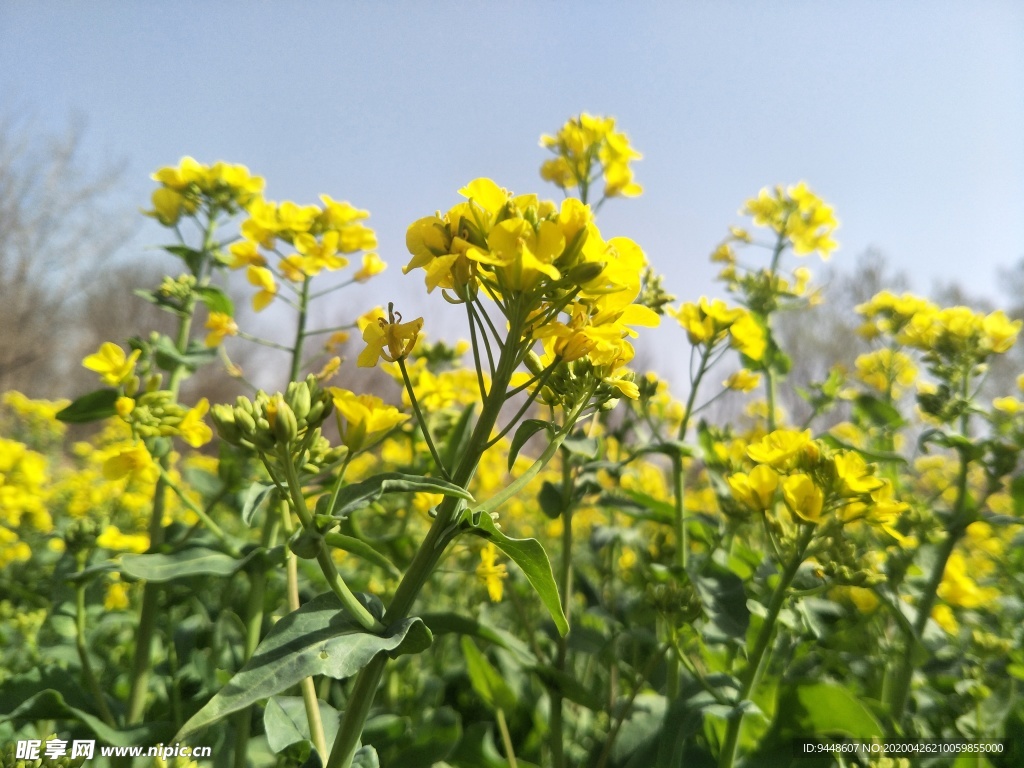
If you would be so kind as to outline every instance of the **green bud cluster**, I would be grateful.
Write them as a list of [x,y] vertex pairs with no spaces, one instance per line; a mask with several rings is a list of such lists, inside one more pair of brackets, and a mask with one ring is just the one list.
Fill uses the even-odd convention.
[[134,408],[127,418],[135,431],[141,438],[150,438],[171,436],[177,434],[178,428],[188,409],[176,402],[173,394],[165,389],[146,392],[136,398]]
[[305,381],[289,383],[286,392],[270,395],[260,390],[254,400],[239,395],[234,406],[220,404],[213,407],[211,413],[214,424],[221,438],[228,443],[252,448],[263,453],[271,452],[279,445],[301,444],[307,460],[315,455],[323,459],[327,452],[319,427],[331,412],[333,406],[330,396],[320,385],[315,376],[310,375]]
[[[16,744],[14,740],[9,741],[0,751],[0,768],[80,768],[86,761],[85,757],[77,757],[73,759],[65,755],[55,758],[48,758],[45,754],[45,746],[46,742],[58,739],[56,734],[51,734],[42,740],[39,750],[39,758],[32,760],[21,759],[17,758]],[[68,752],[70,752],[70,742],[68,742]]]

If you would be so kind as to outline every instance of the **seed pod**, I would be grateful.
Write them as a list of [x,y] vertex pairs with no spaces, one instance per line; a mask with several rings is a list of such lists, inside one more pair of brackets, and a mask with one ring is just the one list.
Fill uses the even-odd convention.
[[569,282],[576,285],[581,285],[597,278],[605,268],[605,264],[597,262],[583,262],[570,269],[567,276]]

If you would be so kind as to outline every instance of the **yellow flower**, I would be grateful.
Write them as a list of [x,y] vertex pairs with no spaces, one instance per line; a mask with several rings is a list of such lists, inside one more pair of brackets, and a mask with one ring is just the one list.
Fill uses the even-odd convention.
[[178,433],[184,441],[194,448],[199,448],[212,440],[212,429],[202,420],[209,409],[209,401],[204,397],[197,402],[196,406],[186,412],[178,427]]
[[238,326],[234,319],[228,314],[222,312],[212,311],[209,315],[206,321],[205,326],[209,331],[205,339],[205,345],[208,347],[215,347],[220,345],[226,336],[235,336],[238,332]]
[[787,477],[782,481],[783,493],[783,498],[787,506],[794,515],[807,522],[816,523],[820,520],[823,508],[824,496],[822,491],[807,474],[798,473]]
[[361,269],[354,274],[353,279],[358,282],[365,282],[375,275],[379,274],[385,270],[387,265],[380,257],[377,253],[370,252],[364,255]]
[[992,403],[994,409],[1011,415],[1019,412],[1024,405],[1016,398],[1012,396],[995,398]]
[[496,563],[498,549],[492,542],[488,542],[480,551],[481,561],[476,570],[477,577],[486,585],[489,597],[492,602],[499,602],[503,595],[504,580],[508,578],[507,565]]
[[767,339],[763,328],[750,313],[745,313],[729,326],[729,333],[732,338],[732,344],[740,353],[754,361],[760,361],[763,356],[767,346]]
[[113,579],[107,586],[103,604],[105,610],[110,611],[127,609],[130,605],[127,585],[119,580],[119,576],[114,574]]
[[129,356],[117,345],[110,342],[104,342],[97,353],[87,356],[81,364],[86,368],[100,374],[104,383],[110,386],[118,386],[132,375],[135,364],[141,353],[140,349],[133,350]]
[[[358,395],[350,391],[331,386],[328,391],[331,395],[338,417],[338,426],[342,443],[354,452],[367,446],[399,424],[407,420],[409,416],[400,412],[396,407],[386,404],[378,397],[367,394]],[[340,421],[344,417],[344,424]]]
[[414,348],[424,321],[421,317],[405,323],[401,323],[401,315],[394,312],[390,304],[387,321],[383,316],[379,316],[376,322],[370,322],[364,327],[362,336],[367,346],[356,360],[359,367],[375,367],[378,360],[382,358],[389,362],[395,362],[408,356]]
[[771,506],[774,499],[774,495],[779,483],[779,477],[773,469],[765,465],[758,465],[748,474],[740,472],[729,476],[727,482],[735,498],[750,509],[757,512],[764,512]]
[[760,374],[752,372],[745,368],[730,375],[723,383],[724,386],[730,389],[746,392],[752,391],[760,384],[761,378]]
[[757,443],[750,445],[747,449],[747,453],[750,459],[759,464],[767,464],[778,469],[787,468],[803,455],[806,449],[810,447],[812,443],[810,429],[800,432],[793,430],[781,429],[768,434]]
[[252,304],[254,311],[259,312],[266,308],[276,296],[277,288],[273,273],[267,267],[249,266],[247,272],[247,278],[249,283],[261,289],[252,297]]
[[97,539],[97,546],[116,551],[125,551],[137,553],[145,552],[149,547],[149,537],[145,534],[124,534],[116,526],[108,525]]
[[151,477],[155,469],[154,461],[142,443],[120,451],[104,461],[102,470],[104,477],[108,480],[116,480],[127,476],[138,477]]
[[853,451],[845,451],[834,454],[832,461],[837,479],[841,486],[840,494],[854,496],[873,492],[883,487],[884,482],[871,474],[871,469],[860,454]]

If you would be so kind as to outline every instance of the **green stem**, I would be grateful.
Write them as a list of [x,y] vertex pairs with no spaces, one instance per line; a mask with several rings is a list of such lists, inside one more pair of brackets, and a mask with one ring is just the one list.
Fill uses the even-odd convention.
[[504,712],[499,706],[496,710],[496,718],[504,747],[509,768],[517,768],[517,763],[511,738]]
[[[407,617],[417,597],[449,543],[457,534],[457,520],[462,510],[461,501],[453,497],[446,497],[437,508],[437,513],[398,587],[385,615],[384,624],[390,626]],[[490,392],[471,435],[467,448],[453,473],[452,482],[464,488],[468,487],[502,408],[509,383],[516,367],[519,349],[517,345],[510,342],[502,349]],[[378,654],[358,675],[326,768],[350,768],[363,727],[387,661],[386,655]],[[510,313],[510,339],[519,338],[522,324],[515,313]]]
[[445,480],[450,480],[449,474],[442,461],[431,436],[427,422],[422,412],[407,370],[404,358],[399,358],[397,361],[418,423],[437,468]]
[[308,275],[304,280],[301,291],[295,341],[292,350],[292,356],[289,377],[289,382],[298,380],[304,343],[308,312],[310,280]]
[[[245,611],[245,642],[243,659],[246,663],[252,656],[259,644],[264,614],[266,575],[266,567],[260,567],[250,574],[250,588]],[[235,739],[234,768],[246,768],[248,743],[251,732],[252,707],[248,707],[235,716]],[[264,549],[268,549],[274,545],[280,523],[280,518],[269,512],[265,517],[262,530],[261,545]]]
[[749,697],[756,687],[765,668],[774,636],[777,620],[786,599],[788,590],[803,560],[807,548],[814,534],[814,525],[804,525],[791,560],[787,563],[770,600],[766,616],[756,638],[748,659],[747,666],[741,679],[741,685],[736,702],[737,706],[730,715],[725,739],[719,757],[719,768],[732,768],[735,762],[744,713],[740,707]]
[[[359,602],[337,570],[327,547],[320,546],[316,558],[331,589],[339,599],[343,608],[350,617],[363,628],[372,632],[381,632],[385,627],[374,618],[363,604]],[[281,445],[277,455],[285,473],[292,505],[304,530],[314,534],[318,532],[307,506],[295,466],[288,445]]]
[[[563,525],[561,538],[562,552],[559,575],[559,587],[562,609],[568,623],[570,622],[572,581],[573,581],[572,557],[573,539],[572,533],[573,509],[572,496],[573,484],[572,471],[568,451],[561,450],[562,464]],[[558,686],[554,686],[550,695],[551,705],[550,743],[553,768],[565,768],[564,742],[563,697]],[[555,669],[562,673],[566,671],[568,655],[568,644],[566,636],[559,636]]]
[[116,728],[117,723],[107,704],[103,691],[96,676],[89,659],[85,634],[85,583],[80,581],[75,586],[75,594],[76,646],[86,681],[90,691],[97,705],[102,719],[107,725]]

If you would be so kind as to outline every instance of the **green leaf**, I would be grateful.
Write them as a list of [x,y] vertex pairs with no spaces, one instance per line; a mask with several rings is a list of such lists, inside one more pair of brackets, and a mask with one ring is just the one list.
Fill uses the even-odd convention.
[[672,504],[655,498],[642,492],[629,490],[624,490],[622,496],[607,494],[601,496],[598,503],[604,506],[614,506],[630,517],[657,522],[668,525],[674,525],[675,515],[675,510]]
[[884,730],[870,709],[846,688],[836,683],[818,682],[783,686],[779,694],[777,727],[784,733],[812,736],[844,736],[849,738],[866,739],[884,736]]
[[441,457],[445,467],[454,467],[461,456],[465,451],[472,433],[473,417],[476,407],[474,402],[463,409],[458,420],[450,430],[445,444],[441,452]]
[[[375,748],[369,745],[364,745],[359,748],[353,756],[351,768],[380,768],[379,758]],[[329,744],[333,742],[328,740]]]
[[[274,696],[269,699],[264,714],[264,726],[269,746],[275,753],[279,753],[293,744],[305,741],[312,742],[304,702],[301,696]],[[318,700],[319,708],[326,742],[329,746],[334,742],[340,723],[340,712],[325,702]]]
[[562,443],[563,448],[573,454],[585,459],[592,460],[597,458],[600,447],[598,439],[585,437],[581,433],[577,433],[577,435],[568,437]]
[[563,697],[594,712],[602,712],[607,704],[601,692],[589,689],[575,676],[549,665],[535,665],[531,669],[540,679],[548,691],[558,690]]
[[494,543],[501,551],[518,565],[538,595],[554,621],[560,634],[564,636],[568,631],[568,624],[562,609],[550,562],[542,545],[535,539],[514,539],[507,536],[498,529],[489,514],[480,514],[478,520],[475,524],[471,521],[472,515],[468,515],[464,519],[470,522],[470,531]]
[[390,575],[396,578],[401,578],[402,573],[398,567],[366,541],[355,537],[339,533],[328,533],[325,537],[326,544],[357,556],[385,570]]
[[487,659],[480,651],[470,637],[464,635],[461,640],[461,646],[466,665],[467,674],[474,690],[491,709],[499,709],[510,712],[516,708],[516,696],[504,680],[501,674]]
[[868,393],[860,393],[854,401],[854,413],[876,426],[896,429],[904,425],[905,421],[899,411],[894,405]]
[[202,264],[204,255],[202,251],[179,245],[164,246],[164,250],[182,259],[194,276],[198,277]]
[[120,394],[114,389],[104,388],[79,397],[56,414],[57,420],[67,423],[87,423],[104,419],[116,415],[114,405]]
[[438,493],[463,499],[473,501],[472,495],[466,490],[449,482],[437,478],[393,472],[377,475],[366,480],[346,486],[339,492],[332,509],[326,509],[325,514],[337,517],[344,517],[376,501],[383,495],[388,493],[421,492]]
[[234,317],[234,306],[232,300],[223,290],[218,287],[209,285],[195,288],[195,292],[199,298],[207,307],[212,312],[219,312]]
[[[185,724],[174,739],[181,740],[230,714],[296,685],[304,678],[319,675],[342,679],[352,676],[382,651],[393,657],[421,652],[431,644],[431,635],[425,624],[418,618],[407,619],[389,628],[385,635],[377,635],[367,632],[349,618],[342,608],[340,600],[331,592],[317,597],[277,622],[257,648],[253,656],[210,701]],[[382,612],[380,604],[364,597],[364,603],[379,619]]]
[[536,661],[528,646],[521,640],[512,634],[503,630],[489,626],[466,616],[452,612],[439,612],[435,613],[422,614],[420,618],[427,626],[433,635],[452,634],[469,635],[494,644],[517,655],[526,662]]
[[254,550],[242,559],[236,559],[224,553],[201,547],[197,547],[169,554],[156,553],[146,554],[126,554],[121,557],[121,571],[129,576],[153,582],[164,582],[203,575],[225,577],[236,573],[262,550]]
[[269,484],[254,483],[247,488],[242,497],[241,518],[245,524],[251,526],[255,515],[275,490],[276,486]]
[[411,744],[403,749],[392,759],[387,764],[404,768],[430,768],[449,757],[461,739],[462,734],[461,719],[455,711],[448,707],[442,707],[426,714],[421,721],[421,726],[414,731],[414,738]]
[[209,348],[198,342],[191,342],[184,352],[180,351],[172,340],[167,335],[160,335],[152,346],[155,361],[158,366],[165,371],[172,372],[181,367],[192,373],[199,367],[216,359],[218,352],[216,348]]
[[511,443],[508,459],[508,470],[512,469],[519,454],[526,442],[540,431],[545,430],[550,434],[553,432],[553,426],[550,422],[536,419],[527,419],[522,422],[517,429]]
[[743,580],[730,570],[715,563],[708,563],[702,573],[691,576],[692,582],[698,593],[705,612],[711,621],[727,638],[738,639],[745,638],[750,619],[750,612],[747,606],[747,600]]
[[561,516],[565,508],[565,501],[560,490],[549,481],[545,481],[542,486],[537,498],[543,512],[550,518],[555,519]]
[[121,730],[109,726],[97,715],[78,707],[69,706],[60,692],[53,689],[46,689],[31,696],[5,715],[0,716],[0,722],[13,721],[72,720],[82,723],[101,741],[111,746],[131,746],[141,744],[154,744],[167,742],[174,726],[169,722],[156,722],[134,726]]

